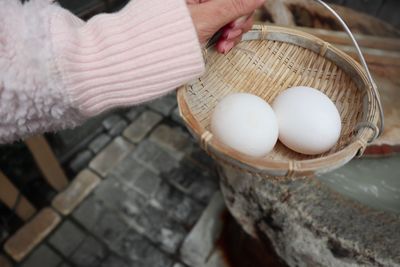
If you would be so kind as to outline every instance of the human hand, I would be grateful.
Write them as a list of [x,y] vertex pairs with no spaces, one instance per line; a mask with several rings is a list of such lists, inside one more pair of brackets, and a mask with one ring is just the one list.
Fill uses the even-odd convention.
[[265,0],[186,0],[201,44],[205,45],[210,38],[219,30],[222,28],[222,35],[216,46],[217,51],[221,53],[228,53],[241,39],[243,34],[251,29],[253,22],[252,13],[253,15],[254,10],[263,4]]

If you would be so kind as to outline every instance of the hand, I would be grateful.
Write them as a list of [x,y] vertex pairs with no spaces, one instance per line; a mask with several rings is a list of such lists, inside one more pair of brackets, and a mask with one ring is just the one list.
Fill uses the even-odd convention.
[[254,10],[263,4],[265,0],[187,0],[188,7],[192,17],[200,41],[202,45],[205,45],[210,38],[219,30],[222,28],[222,36],[216,46],[217,51],[221,53],[228,53],[241,39],[243,34],[251,29],[253,22],[252,13],[253,15]]

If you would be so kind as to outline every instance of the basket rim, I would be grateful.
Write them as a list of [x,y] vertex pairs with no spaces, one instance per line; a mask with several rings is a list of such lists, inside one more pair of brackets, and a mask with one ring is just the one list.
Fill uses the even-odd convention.
[[[177,97],[180,114],[186,125],[192,133],[201,143],[201,145],[206,152],[217,159],[248,172],[263,174],[267,174],[271,176],[295,176],[297,177],[321,174],[341,166],[345,164],[358,154],[364,150],[375,133],[370,129],[364,128],[358,132],[350,143],[338,151],[323,157],[301,160],[292,160],[285,161],[267,160],[264,158],[256,158],[248,156],[229,147],[224,144],[216,138],[212,138],[209,140],[201,140],[210,132],[199,123],[192,112],[186,100],[186,91],[189,85],[187,84],[178,88]],[[378,119],[376,108],[372,105],[374,100],[371,90],[371,86],[363,69],[360,64],[348,55],[339,49],[317,37],[307,33],[295,29],[278,26],[254,25],[251,31],[261,33],[263,39],[268,40],[268,33],[284,33],[306,39],[316,43],[323,50],[324,56],[328,50],[346,61],[357,73],[361,78],[367,92],[369,107],[365,116],[375,124]],[[264,32],[266,27],[268,27],[267,33]]]

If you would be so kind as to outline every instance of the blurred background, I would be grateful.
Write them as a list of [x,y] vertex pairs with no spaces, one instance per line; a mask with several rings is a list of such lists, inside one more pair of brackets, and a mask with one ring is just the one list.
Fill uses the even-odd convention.
[[[285,266],[284,260],[279,259],[270,245],[252,240],[231,217],[224,206],[218,187],[218,176],[213,162],[197,145],[185,128],[178,111],[175,94],[171,94],[159,100],[139,106],[103,114],[74,129],[37,136],[23,142],[0,146],[0,267],[13,266],[51,267],[56,266],[138,266],[148,267],[187,266]],[[363,49],[383,91],[388,130],[383,137],[367,149],[367,154],[375,160],[383,156],[387,167],[389,190],[385,196],[398,196],[400,187],[397,154],[400,150],[399,100],[400,48],[400,0],[339,0],[330,2],[363,42]],[[354,57],[355,51],[332,16],[312,1],[298,0],[270,0],[255,14],[257,22],[284,25],[307,31],[335,44]],[[351,190],[345,190],[342,186],[353,186],[345,178],[339,186],[334,175],[357,176],[352,170],[342,170],[323,180],[335,190],[366,206],[395,213],[400,211],[400,200],[393,198],[370,197],[374,190],[356,190],[358,181]],[[126,4],[127,0],[61,0],[59,4],[86,20],[99,13],[117,11]],[[361,163],[357,161],[353,167],[359,171]],[[368,181],[375,186],[374,181],[367,178],[358,182]]]

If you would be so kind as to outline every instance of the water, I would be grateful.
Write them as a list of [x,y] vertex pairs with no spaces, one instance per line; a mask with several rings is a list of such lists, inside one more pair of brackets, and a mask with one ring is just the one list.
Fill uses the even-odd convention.
[[400,213],[400,155],[384,158],[377,158],[355,159],[340,169],[331,173],[325,174],[318,178],[323,182],[336,191],[346,196],[356,200],[366,205],[376,209]]

